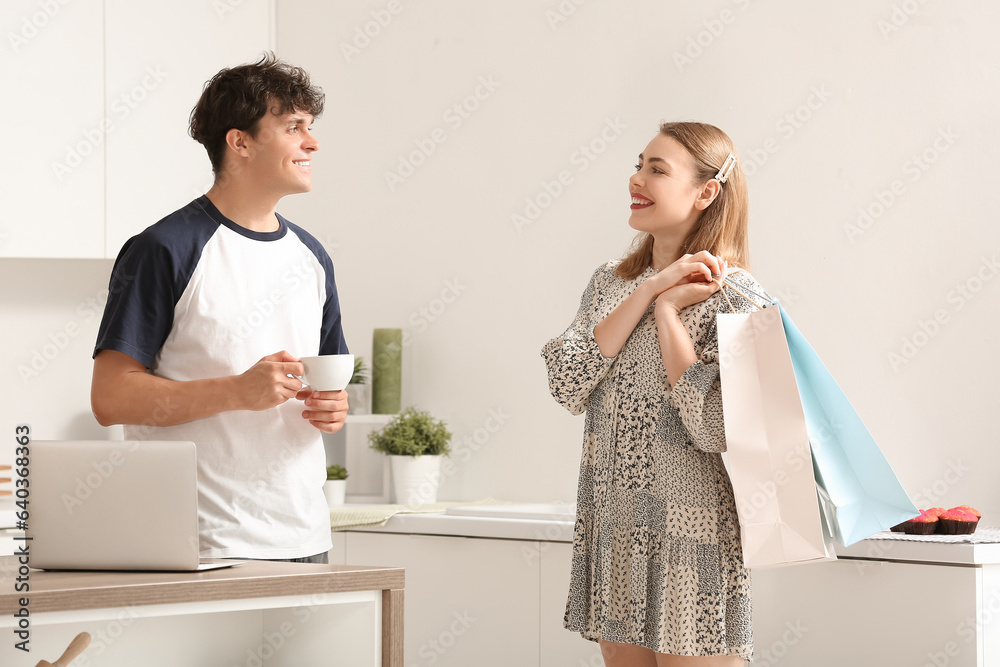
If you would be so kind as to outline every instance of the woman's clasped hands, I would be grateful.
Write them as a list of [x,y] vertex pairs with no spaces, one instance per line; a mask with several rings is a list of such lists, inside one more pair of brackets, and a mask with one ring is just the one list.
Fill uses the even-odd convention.
[[703,301],[719,290],[728,269],[728,262],[706,251],[701,251],[694,254],[686,254],[644,282],[644,286],[655,294],[655,316],[660,317],[671,313],[675,315],[684,308]]

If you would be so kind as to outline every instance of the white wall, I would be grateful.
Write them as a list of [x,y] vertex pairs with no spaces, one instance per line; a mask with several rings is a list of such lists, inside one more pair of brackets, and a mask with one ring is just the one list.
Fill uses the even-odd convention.
[[114,429],[101,428],[90,411],[91,358],[107,293],[112,260],[26,259],[0,259],[0,278],[3,325],[0,329],[0,349],[4,349],[0,433],[0,462],[10,464],[13,458],[15,425],[28,423],[36,440],[67,437],[101,439],[113,436]]
[[[625,179],[661,119],[696,119],[718,124],[735,139],[751,177],[753,271],[767,288],[783,295],[786,307],[852,399],[915,501],[978,505],[991,515],[1000,509],[990,472],[1000,461],[991,413],[997,362],[997,231],[990,157],[1000,138],[990,115],[1000,101],[995,82],[998,48],[990,32],[1000,13],[991,3],[798,3],[528,2],[315,3],[295,0],[279,3],[279,54],[308,68],[328,93],[328,111],[316,126],[323,145],[314,164],[315,192],[288,200],[286,212],[328,240],[338,268],[349,343],[366,355],[372,327],[401,326],[413,334],[406,352],[405,399],[445,418],[461,438],[483,426],[491,408],[510,417],[445,487],[449,497],[573,498],[582,425],[549,399],[539,347],[569,323],[588,275],[599,262],[620,255],[630,238]],[[531,225],[517,229],[511,219],[565,170],[572,180]],[[438,129],[445,138],[405,182],[389,184],[385,177]],[[449,124],[448,109],[474,94],[483,78],[498,84],[464,120]],[[462,284],[462,292],[431,321],[420,310],[433,307],[450,280]],[[599,139],[609,120],[625,129],[609,144]],[[578,151],[591,142],[604,152],[589,162]],[[872,219],[859,221],[859,208],[872,210]],[[954,290],[968,283],[968,298]]]
[[[315,127],[323,146],[314,163],[315,191],[287,199],[280,210],[325,242],[337,266],[348,340],[356,354],[369,355],[372,328],[400,326],[410,332],[404,362],[404,399],[446,419],[460,442],[503,419],[444,486],[445,498],[573,499],[583,419],[566,414],[549,396],[539,348],[568,324],[593,267],[622,253],[630,238],[625,179],[661,119],[698,119],[719,125],[733,137],[751,174],[753,273],[773,292],[784,295],[786,307],[852,399],[913,498],[922,505],[971,503],[989,516],[1000,516],[1000,499],[991,478],[1000,460],[991,414],[998,370],[996,253],[1000,240],[992,208],[992,156],[1000,138],[990,115],[1000,101],[996,80],[998,8],[986,2],[767,3],[553,2],[360,1],[344,3],[280,0],[277,15],[279,55],[310,70],[327,93],[327,112]],[[17,370],[105,286],[111,262],[0,260],[4,354],[0,435],[13,433],[13,424],[31,420],[39,437],[88,436],[101,428],[88,421],[89,353],[97,327],[88,325],[39,377],[23,383]],[[444,138],[405,181],[390,188],[384,175],[431,137]],[[511,222],[563,172],[567,184],[525,228]],[[348,57],[342,50],[380,18],[386,25]],[[861,208],[871,209],[873,220],[849,235]],[[917,342],[911,358],[904,358],[903,341]],[[600,154],[584,158],[580,147],[592,144]],[[465,119],[449,110],[468,101]],[[914,155],[931,163],[915,169]]]

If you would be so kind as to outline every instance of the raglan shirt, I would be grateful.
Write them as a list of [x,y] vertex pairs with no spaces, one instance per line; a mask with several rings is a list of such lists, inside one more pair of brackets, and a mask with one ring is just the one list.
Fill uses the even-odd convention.
[[[223,216],[204,195],[127,241],[114,264],[107,303],[93,356],[104,349],[121,351],[148,367],[152,374],[171,380],[186,381],[242,374],[265,356],[285,349],[295,356],[347,353],[332,261],[316,239],[278,214],[279,230],[265,233],[247,230]],[[231,411],[173,426],[158,426],[155,422],[168,419],[173,406],[162,401],[146,424],[124,426],[127,440],[190,440],[197,445],[201,556],[280,559],[310,556],[331,549],[329,511],[323,492],[326,459],[320,431],[301,418],[304,403],[293,398],[274,408],[261,411]]]

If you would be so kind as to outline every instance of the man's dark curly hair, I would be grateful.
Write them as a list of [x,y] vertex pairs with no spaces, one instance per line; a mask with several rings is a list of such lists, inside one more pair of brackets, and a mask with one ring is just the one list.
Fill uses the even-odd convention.
[[269,51],[259,61],[222,70],[206,83],[200,98],[190,115],[189,134],[206,148],[216,178],[221,173],[226,145],[226,135],[230,128],[248,132],[256,139],[259,120],[268,112],[279,115],[295,111],[307,113],[317,118],[322,114],[325,98],[321,88],[311,84],[308,73],[279,60]]

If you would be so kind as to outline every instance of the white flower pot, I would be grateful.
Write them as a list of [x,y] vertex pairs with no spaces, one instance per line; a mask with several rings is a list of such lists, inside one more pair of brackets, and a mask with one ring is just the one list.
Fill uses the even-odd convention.
[[437,492],[441,482],[440,466],[442,455],[426,456],[400,456],[390,455],[390,460],[392,473],[393,495],[393,502],[400,504],[418,504],[435,503],[437,499]]
[[346,480],[327,480],[324,484],[323,489],[327,500],[328,506],[332,507],[344,504],[345,500],[346,486]]

